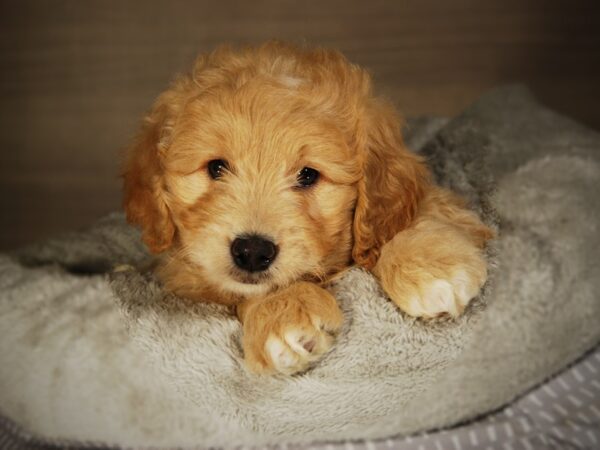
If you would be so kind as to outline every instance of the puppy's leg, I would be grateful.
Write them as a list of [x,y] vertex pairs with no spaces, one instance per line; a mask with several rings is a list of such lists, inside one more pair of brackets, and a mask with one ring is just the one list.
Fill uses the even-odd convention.
[[482,223],[475,214],[463,208],[460,200],[448,191],[436,190],[424,201],[419,215],[411,226],[397,234],[394,238],[383,246],[378,261],[373,270],[388,295],[403,311],[412,316],[429,318],[444,314],[455,317],[459,315],[473,298],[477,296],[487,277],[487,264],[483,251],[486,241],[494,236],[494,232]]
[[343,321],[343,316],[333,296],[321,287],[307,282],[300,282],[274,293],[265,298],[249,300],[238,306],[238,315],[243,324],[243,346],[246,363],[250,370],[257,373],[274,373],[293,374],[307,369],[310,364],[318,359],[331,348],[335,335],[339,330]]

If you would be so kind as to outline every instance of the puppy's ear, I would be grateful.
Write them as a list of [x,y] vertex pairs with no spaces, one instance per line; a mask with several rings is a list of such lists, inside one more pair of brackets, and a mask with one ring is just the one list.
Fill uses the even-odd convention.
[[412,222],[417,213],[418,205],[426,190],[430,179],[429,172],[421,158],[407,150],[404,145],[401,133],[402,121],[392,106],[371,98],[360,121],[357,136],[358,155],[361,161],[363,177],[358,184],[358,195],[353,224],[354,243],[352,255],[355,262],[368,269],[374,266],[379,256],[381,247]]
[[129,149],[123,173],[124,205],[128,222],[140,226],[143,240],[151,252],[158,253],[165,251],[172,245],[176,230],[170,214],[165,187],[165,177],[163,163],[164,155],[168,148],[171,132],[177,116],[182,108],[191,83],[189,79],[180,79],[175,82],[172,87],[158,98],[151,111],[145,118],[141,129],[133,144]]

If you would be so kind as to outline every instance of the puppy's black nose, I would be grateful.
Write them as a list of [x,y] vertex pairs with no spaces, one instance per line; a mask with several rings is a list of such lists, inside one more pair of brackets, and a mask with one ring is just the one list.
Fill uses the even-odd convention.
[[276,258],[278,250],[274,243],[258,235],[250,235],[236,238],[232,243],[230,249],[233,260],[238,267],[248,272],[258,272],[266,270]]

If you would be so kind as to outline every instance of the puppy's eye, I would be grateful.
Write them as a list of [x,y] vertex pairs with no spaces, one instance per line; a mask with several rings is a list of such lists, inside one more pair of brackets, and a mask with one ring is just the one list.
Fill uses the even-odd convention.
[[219,159],[215,159],[210,161],[207,166],[208,171],[211,178],[216,179],[220,178],[223,174],[229,168],[227,162],[223,160]]
[[312,168],[308,167],[304,167],[298,172],[297,177],[297,182],[300,187],[307,187],[313,185],[318,180],[320,175],[318,171]]

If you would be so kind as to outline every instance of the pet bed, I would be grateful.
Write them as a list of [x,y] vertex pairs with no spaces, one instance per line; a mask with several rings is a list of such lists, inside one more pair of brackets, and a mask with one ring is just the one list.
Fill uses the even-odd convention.
[[[600,382],[598,378],[600,371],[600,347],[588,354],[574,365],[499,411],[477,420],[448,429],[420,433],[408,436],[396,436],[384,439],[269,446],[272,450],[385,450],[392,448],[397,450],[482,449],[490,450],[501,449],[525,450],[555,448],[560,449],[587,450],[600,447]],[[8,450],[110,450],[109,446],[41,439],[33,435],[6,418],[0,418],[0,448]],[[256,447],[242,446],[236,450],[256,450]],[[197,450],[207,450],[204,446],[198,445]]]
[[112,274],[112,291],[106,274],[114,264],[143,265],[147,257],[136,232],[124,224],[121,215],[110,216],[85,233],[77,233],[0,257],[0,411],[14,423],[42,438],[106,443],[127,446],[203,446],[324,441],[386,437],[454,425],[500,407],[573,361],[600,341],[600,267],[598,259],[600,200],[594,191],[600,178],[600,135],[537,105],[523,88],[503,88],[485,96],[457,118],[447,123],[432,120],[415,123],[409,140],[429,158],[439,181],[465,194],[489,223],[500,217],[500,237],[490,257],[498,265],[483,297],[458,321],[426,323],[403,316],[384,296],[373,278],[366,271],[351,270],[334,288],[347,320],[335,348],[311,371],[301,376],[264,378],[248,374],[242,365],[239,323],[221,306],[189,303],[162,293],[150,275],[131,271]]

